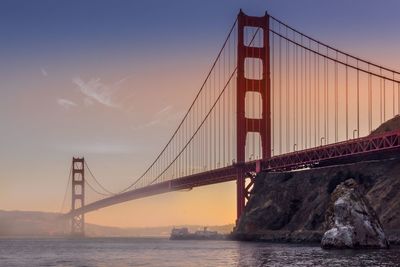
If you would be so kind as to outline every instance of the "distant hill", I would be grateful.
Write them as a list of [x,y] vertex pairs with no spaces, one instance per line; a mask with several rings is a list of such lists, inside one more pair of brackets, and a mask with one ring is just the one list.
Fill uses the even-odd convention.
[[[60,214],[56,213],[21,211],[0,211],[0,236],[61,236],[69,234],[69,225],[67,221],[60,219]],[[100,237],[100,236],[115,237],[152,237],[159,236],[168,237],[173,226],[166,226],[142,228],[143,227],[127,228],[111,227],[92,224],[86,224],[85,232],[87,236]],[[208,226],[208,229],[217,231],[221,233],[228,233],[232,231],[234,224],[229,225],[215,226]],[[195,225],[183,225],[174,227],[187,227],[191,231],[201,229],[205,226]]]

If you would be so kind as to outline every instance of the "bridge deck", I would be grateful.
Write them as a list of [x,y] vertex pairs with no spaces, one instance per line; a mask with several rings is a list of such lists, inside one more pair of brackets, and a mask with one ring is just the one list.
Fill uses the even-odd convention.
[[[262,169],[266,171],[285,171],[309,167],[324,166],[358,161],[370,159],[380,159],[396,155],[400,150],[400,130],[396,130],[387,133],[359,138],[337,143],[294,152],[273,157],[269,159],[261,161]],[[69,217],[79,214],[86,213],[119,203],[163,193],[207,185],[236,180],[236,178],[240,172],[256,171],[256,162],[252,161],[241,164],[235,164],[230,166],[209,171],[186,176],[136,189],[106,198],[89,204],[65,215]]]

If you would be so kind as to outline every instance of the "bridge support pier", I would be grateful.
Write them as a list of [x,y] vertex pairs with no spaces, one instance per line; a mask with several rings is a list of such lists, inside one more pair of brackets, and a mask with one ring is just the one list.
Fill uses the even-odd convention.
[[[270,58],[269,35],[269,16],[267,13],[262,17],[258,17],[248,16],[240,10],[238,17],[237,67],[237,164],[243,164],[246,160],[246,147],[247,135],[250,133],[258,133],[261,138],[261,146],[262,150],[260,157],[264,160],[271,158],[271,87],[270,78]],[[244,209],[246,200],[249,196],[249,188],[246,184],[246,177],[250,177],[243,171],[239,171],[237,178],[237,219],[239,219]],[[246,93],[258,93],[261,97],[262,111],[261,116],[256,118],[246,117]],[[245,59],[256,59],[262,61],[262,75],[261,79],[245,78]],[[262,32],[262,43],[257,46],[251,44],[245,44],[244,36],[246,27],[253,27]]]
[[[237,214],[240,215],[244,212],[245,206],[250,197],[250,191],[251,191],[253,186],[254,186],[256,174],[261,171],[260,165],[260,161],[257,161],[256,168],[255,172],[245,172],[242,170],[239,171],[237,175]],[[240,216],[239,217],[238,215],[237,220],[239,220]]]
[[237,220],[239,219],[245,207],[245,201],[246,203],[245,196],[245,176],[243,172],[239,172],[237,176],[237,182],[236,180],[237,186]]
[[[85,185],[84,158],[73,158],[72,163],[72,203],[71,212],[74,212],[75,210],[84,206],[85,192]],[[85,218],[84,214],[73,214],[71,221],[71,235],[80,237],[84,236],[85,224]]]

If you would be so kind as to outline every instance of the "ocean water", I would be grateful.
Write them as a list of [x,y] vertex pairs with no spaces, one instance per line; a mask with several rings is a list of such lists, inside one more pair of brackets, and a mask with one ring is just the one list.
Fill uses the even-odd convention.
[[63,239],[0,239],[0,266],[104,266],[183,266],[187,267],[192,266],[347,266],[400,266],[400,247],[394,247],[388,250],[323,250],[318,246],[225,241],[172,241],[160,238],[103,238]]

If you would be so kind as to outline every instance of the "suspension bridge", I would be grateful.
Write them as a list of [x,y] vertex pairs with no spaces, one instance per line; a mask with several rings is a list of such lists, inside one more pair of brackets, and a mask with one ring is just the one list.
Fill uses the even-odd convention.
[[[400,131],[396,130],[377,134],[371,134],[380,124],[400,114],[400,72],[344,52],[308,36],[267,13],[261,17],[249,16],[240,11],[229,31],[199,90],[189,108],[169,140],[145,171],[126,188],[117,193],[110,192],[96,178],[83,158],[73,158],[67,187],[72,189],[71,210],[63,216],[71,219],[71,231],[73,235],[84,235],[84,214],[120,203],[163,193],[230,181],[237,181],[237,218],[243,212],[257,173],[261,171],[277,172],[352,162],[375,158],[391,157],[400,151]],[[90,203],[85,203],[85,195],[88,190],[96,192],[102,198]]]

